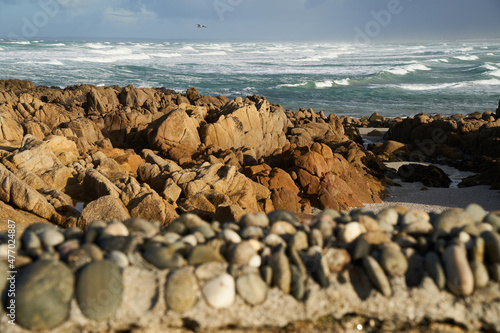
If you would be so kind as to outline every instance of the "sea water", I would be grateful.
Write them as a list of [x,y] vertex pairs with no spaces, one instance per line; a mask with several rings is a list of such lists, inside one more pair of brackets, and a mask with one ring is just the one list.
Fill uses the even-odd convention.
[[39,85],[64,87],[79,84],[134,86],[139,87],[164,87],[181,92],[195,86],[202,94],[225,95],[231,98],[256,94],[267,97],[270,102],[280,104],[285,108],[295,110],[302,107],[339,115],[368,116],[374,112],[387,116],[410,116],[421,112],[446,114],[467,113],[496,109],[500,95],[500,39],[475,40],[372,44],[363,46],[337,43],[284,42],[280,43],[192,42],[162,41],[158,42],[98,41],[30,41],[0,40],[0,79],[14,78],[30,80]]

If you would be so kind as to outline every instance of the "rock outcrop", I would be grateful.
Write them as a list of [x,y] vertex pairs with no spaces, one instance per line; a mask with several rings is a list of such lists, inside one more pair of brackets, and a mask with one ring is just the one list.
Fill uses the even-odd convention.
[[[6,173],[4,192],[11,192],[10,182],[30,195],[24,203],[19,196],[2,195],[2,200],[13,207],[63,225],[86,225],[98,217],[101,208],[103,218],[115,215],[121,218],[129,215],[168,224],[181,213],[195,212],[208,219],[234,220],[247,213],[285,209],[300,213],[310,213],[313,207],[342,209],[368,202],[379,202],[384,192],[384,175],[373,168],[374,156],[346,135],[340,119],[334,115],[327,116],[310,110],[288,111],[256,95],[229,101],[225,96],[202,96],[193,87],[183,95],[161,88],[73,86],[64,89],[33,86],[31,82],[4,79],[0,85],[0,163]],[[84,208],[75,209],[77,203]]]

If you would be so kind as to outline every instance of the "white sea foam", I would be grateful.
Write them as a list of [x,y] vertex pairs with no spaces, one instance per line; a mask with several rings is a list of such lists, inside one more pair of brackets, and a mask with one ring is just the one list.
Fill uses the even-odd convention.
[[345,86],[350,85],[350,79],[348,78],[344,78],[346,79],[335,80],[333,81],[336,85]]
[[277,88],[284,87],[299,87],[304,86],[308,84],[308,82],[300,82],[302,83],[286,84],[281,84],[276,86]]
[[81,57],[73,59],[74,61],[78,62],[82,62],[105,63],[112,63],[120,61],[139,60],[146,60],[151,59],[149,55],[143,53],[143,54],[118,55],[114,56],[102,57]]
[[485,54],[489,56],[494,56],[494,54],[490,52],[490,53]]
[[100,43],[86,43],[85,46],[86,48],[95,49],[102,49],[107,48],[109,47]]
[[314,82],[315,87],[318,88],[326,88],[333,87],[334,81],[330,80],[324,80],[326,81],[322,81]]
[[0,51],[4,50],[4,49],[0,47]]
[[153,53],[148,55],[155,57],[162,58],[166,58],[181,57],[182,55],[178,53]]
[[457,60],[469,61],[478,60],[479,58],[478,56],[474,55],[470,55],[466,56],[456,56],[453,58],[459,59]]
[[54,44],[47,44],[47,46],[56,47],[66,46],[66,44],[62,43],[56,43]]
[[12,44],[25,45],[29,45],[32,43],[29,41],[11,41],[8,43]]
[[133,50],[129,48],[123,47],[117,47],[119,48],[107,49],[99,49],[91,50],[91,52],[96,54],[111,55],[125,55],[132,54],[133,52]]
[[196,52],[198,52],[194,47],[190,46],[184,46],[180,49],[183,51]]
[[500,69],[495,69],[497,70],[494,70],[488,73],[488,75],[499,77],[500,77]]
[[449,60],[445,58],[441,58],[439,59],[432,59],[429,61],[437,62],[441,62],[448,63],[449,61]]
[[442,84],[408,84],[392,85],[388,85],[389,87],[398,88],[406,90],[415,91],[437,90],[452,88],[457,88],[465,86],[465,84],[461,83],[446,83]]
[[430,68],[422,64],[418,63],[414,63],[412,64],[400,67],[397,67],[386,70],[386,72],[397,75],[405,75],[411,72],[413,72],[419,70],[426,71],[431,70]]
[[206,52],[196,53],[193,55],[202,56],[218,56],[227,55],[227,53],[223,51],[215,51],[213,52]]

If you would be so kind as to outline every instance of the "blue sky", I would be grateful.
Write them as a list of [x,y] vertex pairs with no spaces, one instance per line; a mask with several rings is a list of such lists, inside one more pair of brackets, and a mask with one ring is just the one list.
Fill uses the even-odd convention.
[[[137,1],[127,0],[0,0],[0,38],[12,37],[32,39],[41,38],[132,38],[219,40],[338,40],[347,41],[369,35],[371,39],[403,39],[500,37],[500,0],[141,0]],[[207,25],[208,29],[197,29],[196,23]]]

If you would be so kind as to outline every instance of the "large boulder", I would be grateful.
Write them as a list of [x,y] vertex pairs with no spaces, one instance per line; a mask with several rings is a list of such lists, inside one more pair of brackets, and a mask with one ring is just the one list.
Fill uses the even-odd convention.
[[103,196],[87,204],[85,208],[84,208],[78,221],[78,224],[83,227],[86,227],[90,222],[98,220],[105,221],[109,221],[114,219],[120,221],[124,221],[131,217],[130,215],[125,207],[121,201],[111,195],[106,195],[108,196]]
[[234,167],[221,164],[210,165],[209,163],[204,163],[203,165],[190,169],[174,172],[171,177],[174,181],[182,190],[184,197],[188,199],[193,198],[199,193],[211,193],[207,197],[216,207],[223,202],[219,202],[221,197],[227,197],[229,201],[239,206],[244,210],[250,212],[260,211],[256,196],[256,184],[242,174]]
[[63,224],[63,218],[58,214],[53,206],[48,202],[44,196],[18,178],[11,172],[5,169],[0,169],[0,200],[6,203],[19,208],[25,211],[32,213],[50,221],[59,224]]
[[201,131],[202,140],[207,147],[213,147],[214,150],[223,150],[236,149],[246,147],[254,150],[257,159],[261,157],[269,155],[286,144],[286,131],[287,121],[286,116],[282,109],[271,111],[269,102],[263,99],[256,103],[246,104],[237,99],[228,103],[217,115],[217,120],[204,126]]
[[189,117],[185,110],[177,109],[167,114],[151,124],[148,130],[148,139],[150,146],[154,149],[167,152],[173,148],[176,148],[185,151],[186,155],[191,155],[198,150],[201,143],[200,137],[198,133],[199,122],[194,118]]

